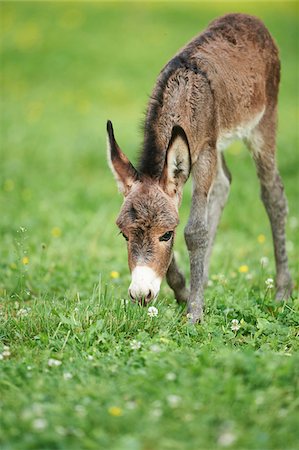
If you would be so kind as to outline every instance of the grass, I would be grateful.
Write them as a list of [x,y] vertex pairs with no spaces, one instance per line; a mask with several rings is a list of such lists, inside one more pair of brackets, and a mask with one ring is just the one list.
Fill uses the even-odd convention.
[[[298,63],[297,59],[298,15],[296,3],[232,3],[20,3],[1,2],[1,101],[1,170],[0,175],[1,199],[0,323],[1,449],[51,449],[168,450],[183,449],[298,449],[298,377],[299,369],[298,346],[298,195]],[[158,317],[149,317],[146,310],[126,302],[129,281],[125,245],[114,223],[121,201],[106,162],[105,123],[108,118],[113,120],[118,141],[130,158],[135,162],[142,137],[139,127],[149,94],[161,67],[177,50],[216,16],[237,9],[261,16],[281,48],[282,74],[278,144],[278,160],[289,202],[290,216],[287,230],[290,266],[295,284],[293,298],[280,304],[274,303],[272,290],[266,289],[265,280],[275,275],[269,225],[259,198],[259,189],[250,155],[240,143],[234,144],[226,153],[233,176],[232,192],[222,219],[213,254],[210,285],[207,289],[205,319],[202,325],[188,326],[182,307],[176,305],[169,288],[164,283],[157,306]],[[188,273],[188,259],[183,240],[183,227],[187,220],[190,201],[189,184],[185,190],[176,245],[181,267]],[[232,331],[231,326],[234,319],[239,320],[240,330]],[[268,257],[268,264],[260,265],[261,257]]]

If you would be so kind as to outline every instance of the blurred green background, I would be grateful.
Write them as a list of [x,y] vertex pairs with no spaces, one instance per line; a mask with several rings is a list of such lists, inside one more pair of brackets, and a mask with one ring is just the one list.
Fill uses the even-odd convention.
[[[126,257],[124,248],[115,237],[117,232],[114,222],[121,200],[106,163],[106,143],[105,126],[107,118],[113,121],[117,138],[122,148],[134,162],[142,141],[142,124],[147,102],[159,71],[178,49],[199,32],[216,16],[236,10],[258,15],[266,24],[278,43],[281,52],[282,76],[279,110],[278,159],[290,206],[290,216],[298,216],[298,66],[298,11],[296,2],[244,2],[240,3],[210,2],[197,3],[179,2],[135,3],[93,2],[55,3],[1,2],[1,187],[1,229],[2,251],[6,262],[13,263],[16,251],[13,246],[14,232],[21,226],[28,228],[32,264],[38,258],[41,242],[48,245],[53,236],[50,231],[55,227],[60,228],[63,239],[59,246],[54,241],[53,258],[76,271],[78,264],[86,263],[95,274],[125,267]],[[239,247],[240,258],[256,250],[256,235],[263,233],[267,238],[267,250],[271,256],[270,234],[266,217],[259,199],[259,189],[251,159],[241,143],[236,143],[228,152],[228,162],[233,174],[232,192],[223,219],[220,232],[226,233],[216,241],[222,246],[228,244],[226,260],[221,263],[228,265]],[[190,193],[186,186],[181,230],[188,216]],[[183,247],[182,235],[178,240],[178,248]],[[74,276],[65,283],[78,282]]]
[[[95,2],[55,3],[1,2],[1,187],[1,228],[2,252],[10,263],[15,259],[12,234],[21,226],[29,230],[33,264],[40,242],[50,243],[52,227],[59,227],[63,235],[63,245],[56,246],[53,257],[66,265],[76,265],[88,254],[89,261],[85,263],[97,271],[109,271],[125,264],[125,252],[115,237],[117,231],[114,222],[121,201],[106,163],[106,145],[105,126],[107,118],[113,121],[117,138],[122,148],[134,162],[142,140],[142,124],[147,101],[160,70],[176,51],[201,30],[215,17],[224,13],[238,10],[255,14],[264,20],[280,47],[282,64],[278,144],[278,160],[289,200],[291,217],[298,215],[298,68],[298,10],[295,2],[245,2],[239,3],[213,2],[194,3],[182,2],[133,3]],[[259,189],[251,160],[241,144],[235,144],[228,152],[228,162],[233,174],[232,192],[221,226],[226,235],[218,240],[223,244],[235,242],[247,253],[246,244],[254,249],[257,234],[264,233],[270,241],[269,227],[258,196]],[[187,220],[189,204],[189,190],[187,186],[182,213],[182,225]],[[230,244],[227,258],[231,259],[233,250]],[[183,239],[178,237],[178,247],[182,246]]]
[[[235,143],[227,151],[227,161],[233,176],[231,194],[220,225],[211,266],[211,285],[207,290],[207,320],[200,328],[189,330],[180,316],[168,326],[167,314],[178,310],[169,289],[163,284],[161,298],[165,298],[165,315],[145,332],[146,313],[132,310],[132,322],[118,323],[119,309],[111,320],[107,304],[104,320],[92,292],[101,276],[104,291],[116,299],[125,297],[130,279],[125,244],[114,223],[122,201],[106,162],[106,120],[112,119],[119,144],[134,164],[142,141],[142,125],[147,102],[159,71],[178,49],[207,26],[212,19],[227,12],[245,12],[260,16],[280,47],[282,72],[279,106],[278,161],[289,203],[290,214],[287,229],[287,242],[291,271],[295,283],[294,300],[298,294],[299,193],[298,172],[299,157],[298,148],[298,2],[262,2],[0,2],[1,13],[0,234],[0,306],[3,343],[10,346],[13,358],[3,362],[3,382],[6,411],[4,416],[7,441],[5,449],[24,448],[95,448],[101,437],[103,448],[126,449],[183,449],[227,447],[242,448],[280,448],[289,438],[289,448],[295,448],[295,377],[294,358],[282,357],[280,352],[290,352],[295,342],[295,313],[291,306],[280,308],[265,301],[265,278],[275,276],[270,228],[259,195],[259,187],[251,157],[242,143]],[[183,238],[183,228],[189,214],[190,186],[189,181],[185,189],[176,246],[181,267],[188,275],[188,257]],[[187,399],[181,410],[171,406],[165,416],[150,416],[146,406],[152,402],[151,411],[160,411],[167,388]],[[107,408],[131,402],[132,392],[140,399],[140,409],[125,412],[117,426],[107,415]],[[163,355],[149,350],[135,360],[128,343],[137,336],[145,346],[155,339],[166,348]],[[33,422],[33,434],[27,433],[31,418],[27,410],[41,402],[46,419],[56,431],[43,429],[42,422]],[[48,371],[47,360],[54,353],[76,376],[66,385],[59,368]],[[228,318],[246,318],[239,338],[231,332]],[[111,329],[103,338],[90,318],[94,314]],[[240,442],[220,430],[230,428],[231,419],[240,429]],[[175,388],[169,388],[168,373],[179,373]],[[200,397],[195,404],[192,394],[195,382]],[[260,263],[263,256],[270,262],[263,273]],[[23,320],[19,311],[29,307],[32,311]],[[226,377],[221,391],[219,367]],[[83,315],[81,329],[74,310]],[[91,366],[89,352],[98,361]],[[288,413],[292,418],[279,426]],[[246,267],[245,274],[239,273],[240,266]],[[112,417],[119,410],[109,410]]]

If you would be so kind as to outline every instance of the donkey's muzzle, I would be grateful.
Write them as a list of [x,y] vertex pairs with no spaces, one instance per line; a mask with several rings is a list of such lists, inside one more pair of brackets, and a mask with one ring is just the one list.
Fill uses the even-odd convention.
[[155,272],[154,270],[149,267],[145,266],[136,266],[132,272],[132,280],[128,291],[129,295],[133,301],[145,306],[158,295],[160,289],[161,279]]

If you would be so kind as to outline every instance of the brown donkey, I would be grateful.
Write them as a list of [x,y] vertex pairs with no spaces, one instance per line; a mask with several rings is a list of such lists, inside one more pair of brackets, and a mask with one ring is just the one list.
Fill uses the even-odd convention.
[[[183,48],[161,71],[149,102],[145,124],[143,149],[138,169],[134,168],[116,142],[111,121],[107,123],[110,165],[125,200],[116,223],[127,241],[129,266],[133,277],[128,291],[133,300],[146,304],[158,295],[162,278],[166,275],[167,281],[179,302],[187,301],[191,322],[199,321],[203,312],[203,288],[208,276],[209,260],[213,242],[220,217],[229,193],[231,178],[222,153],[223,149],[234,139],[243,139],[252,153],[261,185],[261,197],[269,217],[272,229],[276,264],[276,298],[281,299],[290,295],[292,287],[285,244],[285,226],[287,206],[282,183],[276,164],[275,151],[277,120],[277,102],[280,73],[280,65],[277,47],[268,31],[259,19],[243,14],[229,14],[212,22],[206,30]],[[190,217],[185,230],[185,238],[190,258],[190,293],[186,286],[184,277],[177,267],[172,250],[176,227],[179,221],[178,213],[183,187],[191,172],[193,181],[193,187]]]

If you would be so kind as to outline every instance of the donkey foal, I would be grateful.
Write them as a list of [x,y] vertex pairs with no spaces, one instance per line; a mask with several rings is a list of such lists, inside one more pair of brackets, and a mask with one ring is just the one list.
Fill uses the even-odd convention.
[[[110,165],[125,200],[116,223],[127,241],[129,267],[132,274],[129,294],[133,300],[146,304],[158,295],[162,278],[166,275],[167,281],[179,302],[187,302],[191,319],[194,323],[201,319],[203,311],[203,285],[207,281],[210,255],[220,216],[229,194],[231,177],[222,152],[233,139],[243,139],[252,153],[261,185],[261,196],[271,224],[276,262],[276,299],[281,299],[290,295],[292,287],[285,244],[285,225],[287,206],[282,183],[275,160],[275,148],[277,121],[277,102],[280,72],[280,65],[277,47],[263,23],[257,18],[242,14],[229,14],[212,22],[206,30],[183,48],[161,71],[149,102],[144,129],[144,143],[137,171],[116,143],[111,121],[107,124]],[[178,268],[172,250],[176,227],[179,221],[178,210],[181,201],[183,187],[191,172],[193,181],[193,187],[190,217],[185,230],[185,238],[190,258],[190,293],[186,286],[184,277]]]

